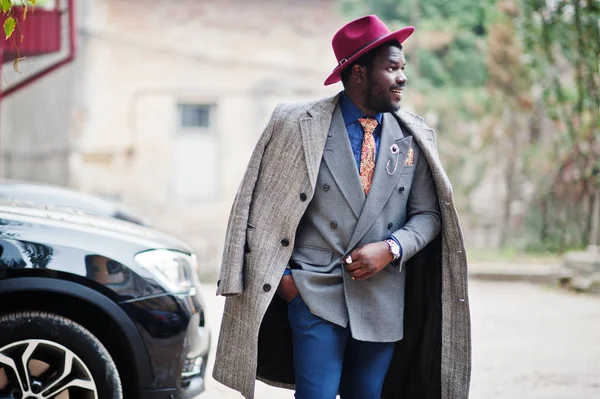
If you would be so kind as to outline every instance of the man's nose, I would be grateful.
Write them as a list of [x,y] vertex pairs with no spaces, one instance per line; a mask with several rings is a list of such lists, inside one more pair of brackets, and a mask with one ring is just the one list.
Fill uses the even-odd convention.
[[397,76],[396,80],[398,84],[405,84],[407,81],[407,77],[401,69],[399,73]]

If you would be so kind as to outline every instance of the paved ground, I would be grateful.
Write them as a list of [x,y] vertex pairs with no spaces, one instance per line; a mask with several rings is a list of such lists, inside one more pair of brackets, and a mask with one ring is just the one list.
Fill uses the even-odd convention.
[[[600,399],[600,297],[574,294],[546,286],[520,282],[497,282],[476,280],[471,282],[470,289],[473,326],[473,369],[470,399]],[[206,285],[205,296],[209,309],[208,320],[214,328],[215,339],[224,300],[214,297],[215,287]],[[238,399],[242,396],[209,378],[207,391],[197,399]],[[293,399],[293,393],[257,383],[256,399]]]

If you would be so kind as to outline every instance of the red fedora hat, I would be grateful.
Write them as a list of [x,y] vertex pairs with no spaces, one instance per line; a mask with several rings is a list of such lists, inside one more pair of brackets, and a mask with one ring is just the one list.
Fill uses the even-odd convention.
[[325,80],[324,84],[329,85],[341,81],[341,71],[370,50],[375,48],[384,43],[393,40],[397,40],[401,43],[407,39],[415,30],[414,26],[409,26],[395,32],[391,32],[383,22],[376,15],[369,15],[350,22],[341,28],[334,36],[332,40],[332,45],[338,64],[329,77]]

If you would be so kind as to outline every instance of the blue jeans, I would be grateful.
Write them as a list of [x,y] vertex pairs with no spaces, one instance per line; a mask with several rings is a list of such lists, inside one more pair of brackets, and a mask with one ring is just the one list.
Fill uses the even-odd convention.
[[383,383],[393,355],[395,343],[383,343],[359,341],[352,338],[349,327],[344,328],[324,320],[312,314],[299,295],[288,304],[289,320],[292,331],[296,388],[295,399],[335,399],[339,391],[341,399],[380,399]]

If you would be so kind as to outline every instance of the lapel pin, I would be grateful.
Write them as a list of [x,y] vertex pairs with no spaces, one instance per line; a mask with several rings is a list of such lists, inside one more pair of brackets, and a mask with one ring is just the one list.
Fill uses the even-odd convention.
[[389,170],[390,163],[389,159],[386,165],[386,171],[389,175],[393,175],[397,169],[399,157],[399,148],[397,144],[394,144],[390,146],[390,150],[393,155],[395,155],[395,165],[392,171]]

